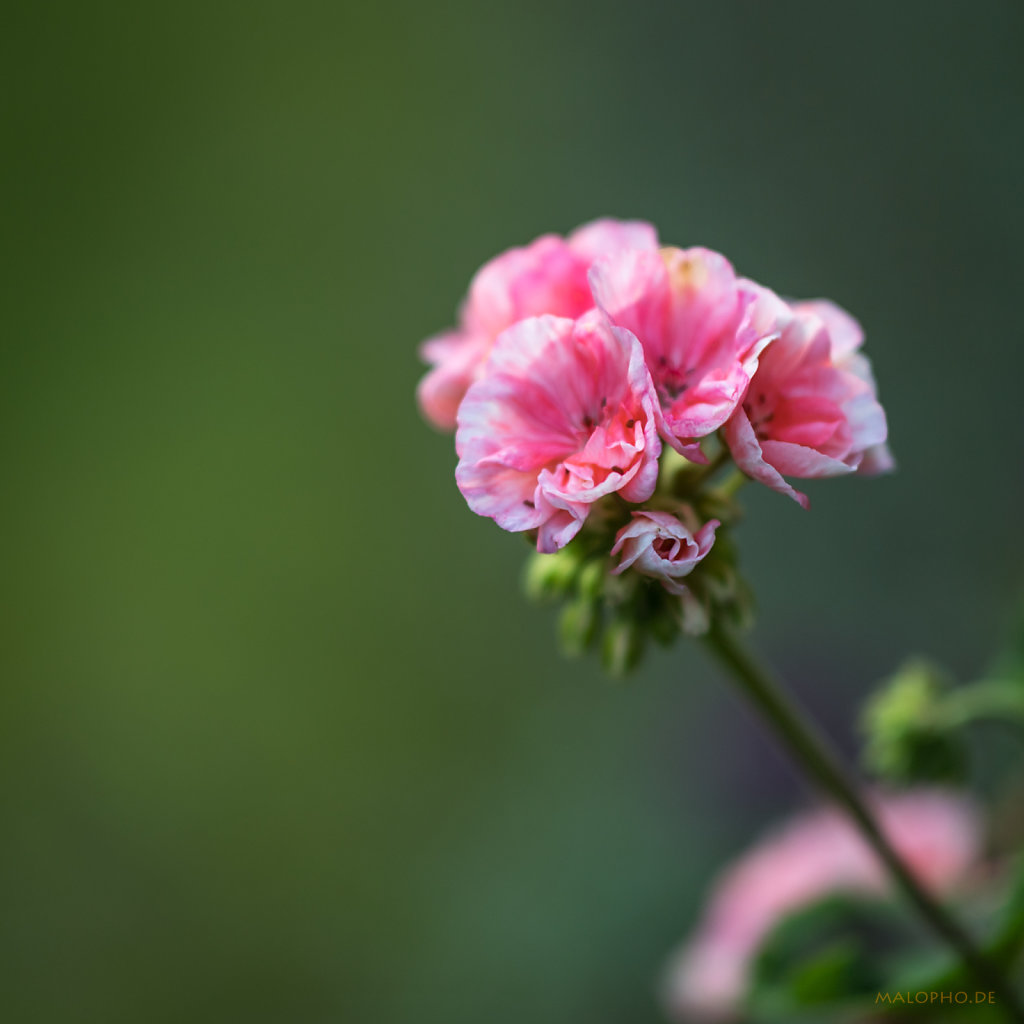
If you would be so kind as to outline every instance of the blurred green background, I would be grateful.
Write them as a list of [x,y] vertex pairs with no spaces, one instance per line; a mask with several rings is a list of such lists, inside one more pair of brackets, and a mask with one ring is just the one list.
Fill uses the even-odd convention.
[[449,323],[474,269],[502,248],[603,215],[651,218],[672,243],[710,245],[783,294],[833,297],[861,317],[889,415],[897,476],[811,485],[811,513],[772,493],[750,493],[743,556],[762,605],[754,640],[848,748],[858,699],[907,652],[926,651],[967,675],[984,665],[1022,578],[1021,294],[1024,222],[1024,8],[1019,4],[552,4],[36,4],[8,11],[3,36],[4,349],[2,705],[0,709],[0,1003],[8,1021],[593,1024],[660,1021],[654,993],[663,958],[692,925],[708,877],[772,818],[803,798],[798,783],[695,646],[656,656],[629,686],[609,684],[594,661],[566,663],[557,652],[553,616],[520,597],[522,543],[469,512],[454,486],[452,442],[422,424],[414,404],[418,341]]

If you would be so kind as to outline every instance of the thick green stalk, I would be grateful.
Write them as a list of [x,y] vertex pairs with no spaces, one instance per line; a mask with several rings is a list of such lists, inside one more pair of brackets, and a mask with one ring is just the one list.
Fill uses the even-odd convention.
[[815,726],[727,627],[715,624],[706,637],[707,644],[719,661],[725,665],[746,696],[768,722],[790,753],[818,786],[845,810],[882,861],[903,893],[937,934],[954,950],[982,987],[994,993],[1008,1020],[1024,1024],[1024,1012],[1017,993],[996,965],[981,951],[955,918],[923,888],[888,841],[861,796],[859,787]]
[[943,700],[938,712],[942,724],[947,727],[956,727],[978,721],[1006,721],[1024,725],[1024,686],[1017,680],[987,680],[952,690]]

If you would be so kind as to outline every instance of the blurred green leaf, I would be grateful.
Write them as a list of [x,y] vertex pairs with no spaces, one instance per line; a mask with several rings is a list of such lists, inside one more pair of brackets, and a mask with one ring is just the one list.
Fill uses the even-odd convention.
[[1020,973],[1020,962],[1024,948],[1024,856],[1020,856],[1015,866],[1003,908],[1001,921],[989,948],[991,956],[1006,969],[1014,973]]
[[749,1008],[752,1019],[766,1024],[862,1018],[866,1008],[873,1004],[878,993],[892,989],[894,975],[908,958],[921,955],[922,936],[917,926],[899,905],[864,899],[851,895],[833,895],[784,918],[762,945],[753,969]]
[[[986,898],[974,902],[965,915],[974,934],[989,937],[982,945],[986,955],[1012,978],[1022,979],[1020,960],[1024,944],[1024,857],[1008,875],[1004,884]],[[944,947],[933,947],[900,959],[891,976],[890,986],[894,991],[913,992],[975,992],[977,983],[970,970]],[[907,1005],[905,1015],[933,1020],[942,1007]],[[970,1010],[973,1019],[1004,1019],[998,1008],[973,1004]],[[966,1012],[961,1005],[948,1008],[949,1014]]]

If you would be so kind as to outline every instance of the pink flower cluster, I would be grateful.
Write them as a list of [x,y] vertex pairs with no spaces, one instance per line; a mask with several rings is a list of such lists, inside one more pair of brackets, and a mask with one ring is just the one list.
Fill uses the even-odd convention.
[[[692,1024],[739,1020],[752,962],[763,940],[783,918],[835,892],[884,898],[889,885],[885,868],[854,826],[840,812],[828,808],[797,818],[728,867],[718,883],[695,934],[674,959],[667,974],[665,997],[671,1018]],[[873,799],[878,820],[890,843],[922,884],[939,896],[966,882],[981,853],[981,824],[977,809],[965,799],[940,790],[921,790]]]
[[[425,342],[421,353],[432,366],[417,392],[423,413],[442,430],[456,426],[457,482],[472,509],[510,531],[536,531],[538,551],[551,554],[573,540],[597,502],[612,495],[639,506],[655,494],[663,445],[698,465],[709,461],[702,444],[716,432],[742,473],[806,505],[808,500],[787,481],[887,469],[886,422],[867,360],[859,352],[863,334],[853,318],[829,302],[786,303],[767,288],[737,276],[726,258],[705,248],[661,248],[652,225],[599,219],[565,238],[549,235],[496,257],[475,275],[456,329]],[[693,528],[665,509],[635,509],[613,544],[625,567],[663,579],[670,589],[705,556],[714,540],[715,521]]]

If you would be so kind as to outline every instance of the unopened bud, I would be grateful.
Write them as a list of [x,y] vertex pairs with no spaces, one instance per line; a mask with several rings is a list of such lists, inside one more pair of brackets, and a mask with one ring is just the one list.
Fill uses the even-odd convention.
[[578,588],[581,595],[586,598],[593,600],[600,599],[603,594],[606,580],[608,575],[608,566],[604,558],[595,558],[585,563],[579,575]]
[[524,573],[524,588],[528,596],[535,600],[543,600],[565,596],[572,591],[580,566],[580,559],[574,547],[570,545],[553,554],[532,553],[527,560]]
[[600,622],[600,606],[598,602],[579,595],[567,604],[561,613],[559,624],[559,635],[562,648],[568,654],[573,656],[582,654],[594,644]]
[[615,618],[609,623],[604,632],[602,643],[602,662],[609,673],[616,676],[623,676],[638,664],[643,652],[643,634],[638,624],[626,618]]
[[954,781],[962,778],[965,768],[965,752],[955,731],[946,727],[940,705],[950,688],[950,681],[938,668],[922,660],[914,660],[904,665],[868,703],[863,714],[863,729],[866,735],[864,759],[869,770],[883,777],[901,782]]

